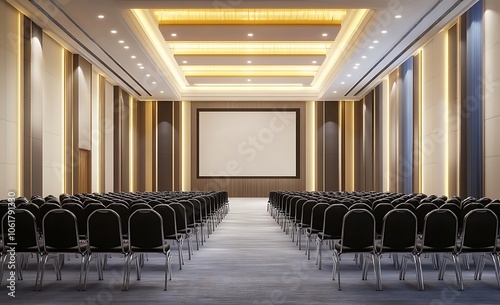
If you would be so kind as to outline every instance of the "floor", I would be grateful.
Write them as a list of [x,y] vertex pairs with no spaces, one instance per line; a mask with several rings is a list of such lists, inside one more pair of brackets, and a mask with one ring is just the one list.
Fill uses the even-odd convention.
[[342,291],[338,291],[336,281],[332,281],[331,274],[332,266],[331,251],[323,247],[323,270],[316,269],[314,252],[310,261],[280,228],[266,210],[267,199],[263,198],[231,198],[230,203],[230,212],[199,251],[195,250],[192,260],[186,260],[183,270],[179,270],[176,247],[172,253],[173,278],[168,284],[168,291],[163,291],[163,256],[150,255],[145,264],[141,281],[135,280],[135,269],[132,270],[129,291],[121,291],[123,259],[115,255],[110,259],[102,281],[98,281],[95,266],[91,264],[86,291],[78,291],[79,260],[73,256],[66,263],[62,272],[62,281],[56,281],[55,274],[51,266],[47,269],[42,291],[34,291],[35,267],[34,258],[24,274],[24,280],[15,282],[15,300],[9,297],[5,274],[0,290],[0,303],[19,304],[213,304],[245,304],[260,305],[283,304],[403,304],[500,304],[500,292],[497,288],[493,265],[487,264],[482,281],[473,281],[473,270],[464,270],[465,291],[457,291],[452,263],[448,265],[444,281],[437,281],[437,271],[433,269],[429,259],[424,259],[425,291],[418,291],[413,264],[409,263],[406,281],[399,281],[397,272],[391,264],[392,260],[387,255],[382,258],[382,269],[383,291],[376,291],[373,272],[368,273],[368,280],[362,282],[360,270],[355,266],[352,256],[342,256]]

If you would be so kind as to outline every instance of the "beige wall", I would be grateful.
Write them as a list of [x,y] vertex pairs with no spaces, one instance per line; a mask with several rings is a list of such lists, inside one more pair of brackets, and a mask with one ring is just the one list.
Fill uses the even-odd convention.
[[2,144],[0,146],[0,198],[6,198],[8,192],[12,191],[19,195],[20,193],[18,180],[19,174],[17,170],[18,158],[19,152],[17,146],[18,142],[17,138],[18,130],[18,102],[19,98],[18,89],[18,59],[19,13],[4,1],[0,1],[0,107],[0,139]]
[[63,153],[64,140],[63,89],[63,48],[49,36],[44,33],[43,40],[43,83],[43,120],[43,196],[51,194],[57,196],[64,192],[64,151]]
[[447,36],[446,31],[441,31],[423,48],[422,55],[422,146],[422,192],[429,194],[447,194],[446,180],[445,135],[447,128],[445,124],[445,118],[447,99],[446,79],[447,75],[446,58],[446,43]]
[[500,105],[498,97],[500,93],[500,30],[500,1],[494,0],[485,0],[484,4],[485,8],[485,14],[484,18],[485,26],[485,39],[484,43],[485,49],[485,55],[484,60],[485,64],[484,101],[484,105],[485,159],[484,163],[485,167],[485,196],[493,198],[500,198],[500,189],[499,185],[500,177],[500,143],[498,136],[500,128]]

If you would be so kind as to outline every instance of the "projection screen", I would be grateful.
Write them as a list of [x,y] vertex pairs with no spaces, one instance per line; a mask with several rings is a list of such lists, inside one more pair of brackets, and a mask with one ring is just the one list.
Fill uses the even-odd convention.
[[299,132],[299,121],[300,113],[299,109],[203,109],[198,109],[197,113],[198,169],[198,177],[263,178],[299,178],[299,149],[300,145]]

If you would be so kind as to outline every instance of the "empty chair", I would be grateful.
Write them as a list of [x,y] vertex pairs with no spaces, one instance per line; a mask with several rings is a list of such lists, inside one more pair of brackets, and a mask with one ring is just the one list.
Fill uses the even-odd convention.
[[40,213],[40,217],[42,218],[42,222],[44,217],[49,211],[50,211],[54,209],[60,209],[60,207],[58,204],[49,202],[41,205],[39,209]]
[[182,248],[183,248],[183,234],[177,232],[176,215],[175,210],[170,206],[166,204],[155,205],[154,209],[162,218],[162,223],[163,233],[164,239],[168,240],[172,240],[177,242],[178,249],[179,265],[179,269],[181,270],[184,263]]
[[411,211],[413,213],[415,213],[416,209],[414,205],[410,203],[407,202],[403,202],[395,206],[395,209],[407,209]]
[[455,216],[456,216],[458,223],[458,232],[460,232],[462,227],[462,212],[461,207],[455,204],[451,203],[447,203],[440,206],[439,209],[446,209],[452,211]]
[[120,253],[126,256],[128,252],[128,244],[124,244],[122,237],[121,219],[118,213],[110,209],[98,209],[90,214],[87,220],[87,234],[88,248],[87,257],[84,268],[85,272],[83,286],[83,290],[86,290],[87,275],[90,261],[95,258],[98,274],[98,279],[103,281],[103,265],[99,254],[104,253]]
[[370,211],[372,211],[372,209],[370,205],[366,203],[362,202],[358,202],[349,206],[349,210],[356,209],[364,209]]
[[[165,240],[163,233],[163,220],[159,213],[151,209],[139,209],[130,215],[129,222],[129,251],[125,261],[125,274],[123,286],[123,290],[129,290],[130,270],[130,264],[134,254],[147,253],[161,253],[165,255],[165,265],[164,286],[164,290],[167,290],[168,274],[171,279],[171,260],[170,245]],[[140,264],[138,259],[136,258],[137,278],[139,281],[140,277]]]
[[[404,253],[413,256],[413,261],[416,261],[415,255],[416,257],[417,229],[417,218],[410,210],[404,209],[395,209],[388,212],[383,219],[383,225],[380,243],[376,243],[376,260],[378,276],[377,290],[382,290],[381,268],[381,264],[380,260],[382,253]],[[402,264],[400,274],[400,280],[404,279],[407,262],[406,255],[403,255]],[[419,291],[421,289],[419,277],[420,275],[417,264],[415,264]]]
[[175,212],[177,233],[181,234],[183,235],[182,239],[187,240],[188,246],[188,259],[191,260],[192,251],[191,244],[192,229],[188,227],[188,226],[187,214],[185,208],[182,204],[178,203],[172,203],[168,205],[173,208]]
[[312,236],[317,236],[318,233],[322,232],[324,225],[324,217],[325,211],[330,205],[326,203],[318,203],[313,207],[311,217],[311,222],[310,220],[311,226],[308,228],[306,228],[306,254],[310,260],[310,246]]
[[87,216],[84,209],[79,203],[71,202],[66,202],[60,207],[62,208],[70,211],[74,214],[77,219],[78,225],[78,229],[81,239],[83,239],[86,234],[87,226]]
[[143,209],[151,209],[151,208],[147,203],[143,202],[136,202],[129,206],[129,211],[130,215],[136,211],[136,210]]
[[470,211],[477,209],[481,209],[485,207],[481,204],[476,202],[471,202],[467,204],[463,206],[462,205],[461,216],[462,221]]
[[[485,260],[484,259],[485,255],[489,255],[493,261],[498,288],[500,289],[500,279],[497,252],[497,236],[498,220],[495,214],[490,209],[474,209],[465,215],[463,225],[462,237],[453,256],[457,256],[457,261],[459,261],[458,256],[463,253],[480,253],[482,254],[476,267],[475,279],[478,279],[478,273],[482,272]],[[460,278],[460,290],[463,290],[463,280],[461,272],[459,272]]]
[[306,232],[306,229],[310,228],[311,224],[311,219],[313,207],[317,204],[317,202],[312,200],[307,200],[303,205],[301,211],[301,213],[300,222],[296,224],[296,230],[299,248],[299,250],[301,250],[301,246],[302,234]]
[[27,203],[22,203],[17,207],[20,209],[26,210],[30,211],[33,216],[35,217],[37,225],[37,228],[38,232],[41,232],[42,224],[42,220],[40,216],[40,211],[39,206],[31,202]]
[[[337,275],[338,285],[338,289],[341,290],[340,279],[340,258],[343,253],[355,253],[365,255],[370,255],[372,261],[374,261],[375,233],[375,221],[374,217],[370,211],[363,209],[354,209],[348,211],[343,218],[341,239],[334,244],[333,259],[333,265],[332,276],[335,281],[335,274]],[[361,259],[363,264],[362,271],[362,280],[366,279],[367,273],[367,261],[362,255]],[[376,268],[376,264],[374,264],[374,269]],[[378,276],[377,272],[374,273]],[[379,281],[377,278],[377,284]]]
[[379,237],[382,233],[383,224],[383,220],[386,214],[394,208],[391,203],[378,203],[373,209],[373,214],[375,218],[376,224],[376,233]]
[[415,213],[415,214],[417,218],[417,230],[418,234],[422,234],[423,232],[425,216],[430,212],[438,208],[435,204],[428,202],[426,203],[422,203],[416,208]]
[[130,215],[128,206],[122,203],[119,203],[115,202],[107,206],[107,209],[113,210],[114,211],[119,215],[121,223],[122,234],[124,238],[128,239],[128,220]]
[[319,232],[316,238],[316,264],[318,265],[318,269],[321,269],[321,264],[322,254],[321,247],[324,241],[332,241],[339,240],[342,234],[342,224],[344,217],[348,210],[346,206],[340,203],[338,204],[332,204],[325,210],[323,224],[323,230]]
[[[44,274],[45,266],[50,255],[52,254],[75,253],[81,255],[80,277],[79,286],[81,288],[82,280],[82,276],[87,246],[86,242],[80,241],[79,236],[77,219],[73,213],[64,209],[52,209],[44,217],[42,221],[43,233],[44,239],[42,259],[41,263],[42,266],[38,290],[40,290],[42,285]],[[57,280],[61,280],[61,269],[62,263],[61,259],[58,255],[54,255],[54,264],[56,271],[56,276]]]
[[[12,246],[15,250],[16,256],[15,267],[16,265],[17,275],[18,279],[23,280],[23,270],[22,265],[26,263],[29,257],[27,254],[33,254],[37,256],[37,271],[35,283],[35,289],[37,288],[40,270],[40,255],[42,250],[37,225],[37,221],[34,215],[29,210],[21,209],[14,209],[13,212],[15,216],[15,225],[19,229],[15,231],[15,242]],[[8,215],[4,215],[0,222],[1,225],[2,235],[6,235],[5,229],[9,227],[8,222]],[[0,262],[0,285],[3,277],[3,270],[6,259],[10,255],[4,255]],[[10,248],[11,246],[8,242],[5,242],[4,247]]]
[[[451,211],[447,209],[437,209],[428,213],[425,218],[424,223],[422,242],[417,244],[416,261],[420,275],[420,289],[424,291],[424,283],[421,260],[422,253],[446,253],[450,254],[456,252],[456,244],[458,229],[458,223],[456,215]],[[444,276],[444,270],[446,266],[446,259],[443,254],[439,270],[438,279],[442,280]],[[456,258],[456,256],[452,256],[454,262],[457,281],[457,285],[460,287],[459,263]]]
[[485,207],[488,209],[492,211],[497,217],[498,220],[499,218],[499,226],[498,233],[496,234],[500,234],[500,203],[498,202],[494,202],[494,201],[490,203]]

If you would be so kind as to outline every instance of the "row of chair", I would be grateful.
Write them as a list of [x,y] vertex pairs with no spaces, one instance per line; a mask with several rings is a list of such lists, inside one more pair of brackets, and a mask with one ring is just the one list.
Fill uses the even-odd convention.
[[[499,231],[498,222],[492,221],[493,217],[497,219],[499,203],[491,199],[486,206],[464,204],[458,218],[454,210],[448,209],[447,205],[454,204],[457,208],[461,206],[450,202],[444,204],[439,207],[435,204],[430,202],[419,203],[416,208],[410,208],[406,205],[400,205],[405,202],[393,204],[389,201],[379,201],[374,205],[370,205],[365,202],[346,204],[337,199],[325,200],[323,195],[316,197],[314,193],[309,192],[305,194],[298,192],[271,192],[268,207],[271,214],[287,233],[292,228],[292,242],[295,234],[297,238],[296,242],[300,247],[302,234],[306,236],[306,255],[310,256],[310,245],[312,237],[316,237],[316,263],[321,270],[321,247],[325,241],[331,245],[331,249],[336,249],[338,254],[338,247],[345,241],[343,237],[345,233],[361,232],[362,224],[356,225],[350,230],[344,226],[346,215],[351,214],[351,211],[358,211],[354,215],[361,211],[368,213],[373,220],[367,223],[373,222],[373,231],[374,237],[371,241],[377,240],[377,243],[372,243],[372,261],[375,257],[375,245],[379,244],[385,234],[390,234],[388,230],[384,230],[387,215],[399,215],[400,211],[409,212],[414,219],[415,227],[413,238],[407,238],[412,242],[414,247],[423,240],[427,217],[432,213],[439,214],[453,215],[456,222],[456,231],[453,244],[456,248],[449,253],[462,253],[462,247],[458,251],[457,238],[465,236],[465,228],[466,217],[472,211],[480,211],[489,215],[494,228],[495,243]],[[400,229],[396,230],[397,226],[392,226],[392,233],[399,234]],[[397,255],[394,255],[396,267],[406,264],[397,262]],[[377,278],[377,287],[381,290],[381,281]],[[419,280],[419,289],[423,289],[423,280]],[[491,254],[496,269],[496,255]],[[334,266],[339,263],[334,253]],[[416,257],[418,251],[408,251]],[[463,289],[463,284],[460,279],[459,288]],[[468,260],[463,261],[468,269]],[[369,196],[374,196],[373,192],[369,192]],[[435,261],[435,265],[439,266],[439,261]],[[420,266],[420,261],[413,260]],[[417,276],[421,277],[421,269]],[[464,208],[470,206],[470,211]],[[467,214],[461,214],[466,210]],[[430,234],[429,228],[426,234]],[[490,251],[496,253],[496,249]],[[479,264],[475,264],[477,269]]]
[[[88,202],[83,206],[75,202],[64,201],[63,205],[53,202],[45,202],[39,206],[33,203],[22,201],[14,210],[16,221],[16,253],[33,253],[37,255],[38,265],[35,286],[37,290],[41,289],[45,266],[49,258],[53,258],[57,279],[61,280],[61,268],[65,262],[62,253],[76,253],[82,256],[79,287],[85,289],[87,273],[90,261],[95,259],[99,278],[103,277],[102,273],[108,256],[99,257],[99,253],[120,253],[124,255],[125,261],[123,289],[127,291],[130,274],[130,262],[136,260],[138,280],[140,277],[140,268],[144,263],[144,257],[135,253],[162,252],[166,257],[166,278],[168,271],[171,280],[170,253],[170,245],[165,241],[172,240],[177,244],[179,256],[179,269],[184,263],[182,251],[184,240],[188,242],[189,260],[192,254],[191,237],[195,235],[198,249],[198,233],[200,233],[203,245],[204,237],[203,228],[207,228],[207,237],[228,211],[227,193],[219,192],[201,193],[197,191],[195,196],[191,193],[174,197],[179,201],[170,199],[151,206],[145,202],[134,204],[114,203]],[[0,247],[2,262],[0,269],[0,282],[2,277],[4,263],[7,258],[8,240],[4,237]],[[212,197],[220,198],[225,202],[218,204],[219,208],[210,215],[207,211]],[[17,260],[18,278],[22,279],[22,267],[27,265],[27,255]],[[2,236],[5,236],[8,229],[6,215],[2,219]],[[82,284],[82,274],[86,275]],[[46,211],[44,206],[51,206]]]

